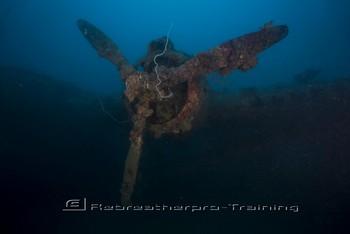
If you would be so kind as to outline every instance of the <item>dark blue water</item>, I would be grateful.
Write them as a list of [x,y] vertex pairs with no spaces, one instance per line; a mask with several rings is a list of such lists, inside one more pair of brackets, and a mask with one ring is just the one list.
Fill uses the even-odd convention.
[[[0,6],[0,172],[2,212],[1,233],[334,233],[348,233],[350,212],[350,150],[348,142],[350,138],[350,49],[349,4],[346,0],[329,1],[325,0],[287,1],[262,0],[170,1],[45,1],[41,0],[21,1],[2,0]],[[135,204],[146,205],[230,207],[215,211],[106,211],[62,212],[67,199],[86,198],[89,206],[93,203],[109,206],[120,204],[120,188],[126,155],[128,151],[131,122],[117,123],[102,111],[100,98],[109,112],[120,120],[128,120],[128,113],[121,98],[124,86],[116,69],[109,61],[99,58],[75,25],[79,18],[85,19],[97,26],[113,39],[130,62],[134,63],[147,52],[147,43],[165,35],[173,23],[170,38],[177,49],[193,55],[210,49],[221,43],[247,33],[259,30],[264,24],[273,20],[274,25],[284,24],[289,26],[289,35],[282,41],[260,54],[257,67],[244,73],[234,72],[223,78],[216,73],[207,75],[209,86],[204,107],[191,132],[178,136],[165,136],[157,140],[149,134],[145,135],[139,174],[133,198]],[[266,205],[268,210],[247,211],[247,206],[257,208]],[[229,204],[240,204],[242,210],[233,209]],[[319,71],[314,77],[307,71]],[[285,210],[272,210],[278,205]],[[296,79],[309,74],[303,81]]]
[[165,35],[172,23],[174,24],[170,37],[177,49],[193,54],[210,49],[220,43],[249,32],[255,31],[273,19],[275,25],[286,24],[290,27],[290,34],[285,40],[259,56],[259,66],[245,74],[237,73],[230,74],[231,85],[240,86],[262,85],[291,80],[295,73],[313,67],[322,67],[325,75],[334,76],[349,74],[348,65],[350,61],[349,46],[350,31],[348,24],[350,17],[347,13],[349,6],[347,1],[341,0],[330,2],[326,0],[286,1],[262,0],[236,1],[228,0],[206,1],[122,1],[102,1],[97,3],[93,1],[45,1],[41,0],[25,1],[2,0],[0,7],[1,48],[0,63],[42,71],[59,79],[64,79],[90,89],[108,92],[122,91],[122,87],[113,66],[106,61],[97,58],[96,54],[82,38],[76,26],[76,19],[83,18],[95,24],[114,39],[131,63],[135,63],[146,51],[148,42]]

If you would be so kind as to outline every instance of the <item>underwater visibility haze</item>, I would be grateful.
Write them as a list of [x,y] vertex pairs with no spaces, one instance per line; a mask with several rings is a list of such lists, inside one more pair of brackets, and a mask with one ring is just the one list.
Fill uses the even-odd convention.
[[1,233],[322,233],[348,233],[350,212],[350,92],[350,14],[350,2],[343,0],[287,0],[283,1],[269,0],[204,0],[86,1],[2,0],[0,4],[0,143],[1,199],[5,216]]

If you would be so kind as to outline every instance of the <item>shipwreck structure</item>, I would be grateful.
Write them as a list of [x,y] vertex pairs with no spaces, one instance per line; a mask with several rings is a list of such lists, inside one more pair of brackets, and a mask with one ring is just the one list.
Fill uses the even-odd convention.
[[[150,43],[148,47],[148,54],[142,58],[132,67],[115,43],[98,28],[85,20],[79,18],[77,25],[84,36],[95,49],[101,57],[106,58],[116,66],[126,87],[125,94],[127,104],[133,124],[130,134],[130,146],[127,158],[125,162],[124,176],[121,188],[121,204],[126,205],[130,204],[136,179],[142,149],[144,133],[148,131],[158,138],[165,134],[179,134],[191,130],[193,123],[198,115],[205,94],[203,82],[203,76],[214,71],[224,75],[236,70],[245,71],[256,66],[257,62],[257,54],[278,42],[288,35],[288,27],[284,25],[272,26],[272,21],[266,24],[259,30],[225,42],[208,51],[192,56],[176,50],[168,35]],[[138,71],[141,66],[143,71]]]

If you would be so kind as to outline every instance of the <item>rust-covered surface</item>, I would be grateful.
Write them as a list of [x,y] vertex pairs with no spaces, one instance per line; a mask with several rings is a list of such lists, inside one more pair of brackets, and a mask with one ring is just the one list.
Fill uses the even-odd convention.
[[[133,127],[130,132],[130,147],[125,166],[124,177],[121,190],[121,203],[126,205],[131,203],[131,198],[136,180],[138,165],[142,150],[143,136],[146,131],[150,132],[156,137],[160,137],[164,134],[177,134],[192,130],[192,125],[199,113],[204,97],[204,90],[205,86],[202,78],[208,73],[215,72],[225,75],[236,70],[245,71],[256,66],[257,62],[257,54],[283,39],[288,33],[288,27],[283,25],[271,27],[272,22],[266,23],[262,29],[225,42],[206,52],[200,53],[195,56],[191,56],[176,50],[173,44],[167,36],[151,42],[148,47],[148,53],[133,66],[127,60],[113,41],[95,26],[84,20],[80,19],[77,23],[80,30],[84,36],[100,55],[113,63],[117,68],[126,87],[125,94],[133,123]],[[138,71],[139,66],[144,71]],[[155,65],[156,60],[159,66]]]

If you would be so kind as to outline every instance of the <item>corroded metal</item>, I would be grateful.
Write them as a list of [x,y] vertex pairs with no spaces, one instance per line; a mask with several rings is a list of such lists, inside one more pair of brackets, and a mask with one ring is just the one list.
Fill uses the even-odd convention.
[[[84,36],[100,55],[113,63],[117,68],[126,86],[125,95],[133,123],[133,128],[130,133],[130,146],[128,156],[125,163],[124,177],[121,190],[121,202],[125,205],[131,203],[131,198],[137,175],[139,160],[142,152],[143,136],[146,131],[151,132],[156,138],[164,134],[177,134],[191,130],[193,122],[198,115],[204,96],[204,88],[203,77],[207,74],[213,72],[219,72],[222,76],[236,70],[245,71],[256,66],[257,62],[257,54],[273,45],[284,38],[288,33],[288,29],[285,25],[272,27],[272,22],[265,24],[263,28],[255,32],[247,34],[219,45],[211,50],[192,56],[176,50],[172,42],[166,37],[153,41],[148,45],[148,54],[142,58],[132,67],[113,41],[98,28],[84,20],[80,19],[77,23],[80,30]],[[166,50],[165,54],[157,58],[160,85],[156,75],[154,57]],[[171,98],[164,98],[170,90],[173,94]],[[141,66],[143,69],[142,73],[136,69]],[[167,48],[165,42],[169,40]]]

